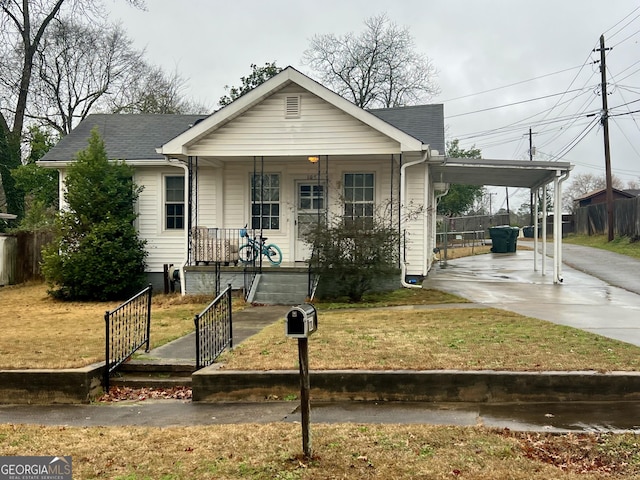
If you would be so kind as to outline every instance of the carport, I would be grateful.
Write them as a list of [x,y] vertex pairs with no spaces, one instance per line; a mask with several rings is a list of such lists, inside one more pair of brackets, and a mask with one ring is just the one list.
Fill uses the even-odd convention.
[[[484,186],[496,186],[530,188],[536,199],[542,191],[543,206],[542,219],[542,255],[541,262],[542,274],[545,274],[545,260],[547,244],[546,238],[547,192],[549,184],[553,184],[554,193],[553,206],[554,212],[553,235],[553,283],[562,283],[562,184],[569,176],[572,166],[569,162],[554,162],[511,160],[501,160],[441,157],[430,161],[431,172],[433,181],[448,184],[462,184]],[[536,220],[534,228],[534,270],[538,269],[539,228],[537,219],[539,212],[537,200],[534,206],[534,216]]]

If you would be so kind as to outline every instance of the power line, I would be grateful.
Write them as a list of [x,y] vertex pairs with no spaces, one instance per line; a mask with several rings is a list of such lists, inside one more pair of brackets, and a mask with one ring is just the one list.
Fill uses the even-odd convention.
[[[623,22],[637,11],[640,10],[640,7],[637,7],[611,27],[604,32],[602,34],[606,34],[611,30]],[[639,14],[618,30],[609,36],[610,39],[614,37],[623,30],[636,19],[640,16],[640,14]]]
[[443,100],[442,103],[448,103],[454,101],[479,95],[496,91],[514,86],[520,85],[526,83],[558,74],[573,70],[579,68],[583,68],[584,65],[580,66],[577,66],[546,74],[540,76],[525,80],[520,81],[510,84],[478,92],[457,97],[451,99]]
[[[532,102],[555,97],[555,96],[564,95],[569,92],[565,92],[561,93],[557,93],[526,100],[501,105],[464,113],[460,114],[452,115],[445,117],[447,119],[459,117],[498,109]],[[572,92],[580,91],[582,89],[577,89],[569,91]]]

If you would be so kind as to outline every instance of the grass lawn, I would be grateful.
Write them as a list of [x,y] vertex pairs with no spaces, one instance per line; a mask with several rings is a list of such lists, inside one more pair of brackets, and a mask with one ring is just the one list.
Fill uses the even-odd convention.
[[566,243],[575,244],[598,248],[629,256],[635,258],[640,258],[640,241],[633,241],[627,237],[616,237],[612,242],[608,242],[608,237],[605,235],[597,235],[591,236],[571,234],[562,240]]
[[[310,339],[310,364],[313,369],[485,369],[523,371],[559,370],[640,371],[640,348],[579,330],[525,317],[511,312],[484,308],[446,308],[446,303],[463,302],[458,297],[433,290],[404,289],[385,295],[369,295],[363,305],[382,305],[386,308],[367,309],[337,308],[348,304],[318,304],[320,328]],[[20,305],[20,308],[3,308],[0,313],[3,334],[0,338],[0,368],[74,368],[104,360],[104,312],[117,304],[70,302],[61,302],[47,296],[44,284],[0,288],[1,305]],[[297,369],[296,342],[286,338],[282,319],[246,341],[220,359],[226,369]],[[152,309],[152,348],[193,331],[193,317],[212,299],[190,297],[154,295]],[[242,302],[237,300],[234,308],[242,308]],[[408,309],[396,305],[414,305]]]
[[[75,368],[104,361],[104,313],[118,306],[118,302],[63,302],[49,297],[46,292],[48,286],[38,283],[5,287],[0,288],[0,323],[2,330],[0,337],[0,369],[47,368]],[[194,330],[193,317],[205,307],[213,298],[195,297],[182,297],[178,295],[153,295],[151,338],[152,348],[182,336]]]
[[102,427],[82,428],[11,425],[0,425],[0,455],[72,455],[74,479],[156,480],[241,479],[402,479],[549,480],[591,480],[607,478],[627,479],[640,477],[640,458],[637,435],[582,434],[578,435],[532,434],[474,428],[419,425],[369,425],[347,424],[337,425],[315,424],[311,426],[313,456],[309,461],[301,456],[300,425],[279,423],[189,427],[147,428],[143,427],[109,428]]
[[[319,329],[309,340],[309,356],[310,368],[318,370],[333,369],[410,369],[423,370],[436,369],[538,371],[557,370],[640,371],[640,347],[596,335],[576,329],[522,316],[508,311],[486,308],[454,309],[420,309],[324,310],[318,307]],[[224,354],[220,360],[227,369],[260,370],[297,369],[297,343],[283,336],[284,321],[280,321],[247,340],[230,352]]]

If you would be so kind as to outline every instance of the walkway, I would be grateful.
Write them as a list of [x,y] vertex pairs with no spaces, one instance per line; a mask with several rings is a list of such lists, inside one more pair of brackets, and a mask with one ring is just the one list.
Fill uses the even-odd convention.
[[425,286],[456,294],[478,304],[508,310],[524,315],[578,328],[604,336],[640,346],[640,261],[603,250],[564,244],[562,276],[564,280],[562,284],[553,284],[552,260],[547,258],[546,276],[533,270],[533,251],[521,250],[511,254],[489,254],[452,260],[433,269],[425,282]]

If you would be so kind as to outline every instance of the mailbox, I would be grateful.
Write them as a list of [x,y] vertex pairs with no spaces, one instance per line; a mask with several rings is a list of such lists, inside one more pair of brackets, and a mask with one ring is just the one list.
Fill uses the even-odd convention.
[[318,323],[317,318],[317,312],[315,308],[312,304],[302,304],[291,308],[286,317],[285,330],[286,336],[292,338],[307,338],[317,330]]

